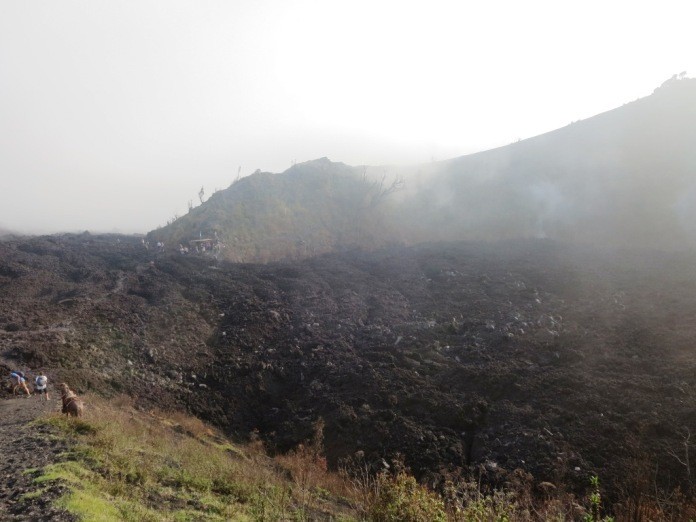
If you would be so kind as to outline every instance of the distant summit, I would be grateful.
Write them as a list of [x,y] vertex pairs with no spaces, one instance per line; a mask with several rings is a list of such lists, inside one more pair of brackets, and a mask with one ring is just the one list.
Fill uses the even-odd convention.
[[210,238],[216,254],[231,260],[262,262],[276,259],[305,257],[345,248],[369,248],[389,242],[417,243],[422,241],[535,237],[643,248],[694,248],[696,239],[696,80],[681,75],[670,78],[649,96],[557,130],[499,148],[444,161],[398,169],[382,167],[353,167],[324,158],[295,165],[281,174],[259,172],[239,180],[171,224],[148,234],[152,240],[165,242],[169,249],[197,245],[191,241]]
[[164,242],[167,248],[188,249],[189,253],[210,253],[236,261],[266,262],[277,259],[302,258],[346,248],[377,246],[398,232],[387,228],[385,214],[394,213],[394,209],[387,210],[385,184],[368,179],[365,168],[352,167],[323,158],[294,165],[280,175],[260,171],[238,180],[226,189],[217,192],[201,205],[191,209],[187,215],[147,235],[152,242]]

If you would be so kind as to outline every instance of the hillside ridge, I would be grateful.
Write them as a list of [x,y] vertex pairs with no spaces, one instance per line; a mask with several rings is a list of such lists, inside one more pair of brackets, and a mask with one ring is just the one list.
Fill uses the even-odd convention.
[[243,262],[267,262],[280,259],[296,259],[353,248],[373,248],[393,243],[414,244],[424,241],[494,240],[535,237],[596,244],[669,249],[688,249],[696,247],[696,184],[692,180],[696,165],[696,79],[669,80],[651,95],[565,127],[495,149],[438,162],[407,167],[353,167],[323,158],[297,164],[280,174],[259,172],[241,179],[166,226],[149,233],[150,241],[162,241],[171,249],[186,247],[196,239],[210,238],[219,247],[214,257]]

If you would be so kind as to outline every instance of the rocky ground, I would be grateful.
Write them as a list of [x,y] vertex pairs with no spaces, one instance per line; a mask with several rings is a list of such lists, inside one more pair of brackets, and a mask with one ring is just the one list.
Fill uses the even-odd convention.
[[[76,520],[70,514],[52,505],[65,491],[61,484],[38,485],[33,482],[44,466],[62,460],[68,443],[56,437],[49,426],[31,424],[35,419],[60,409],[59,405],[60,401],[54,398],[50,401],[39,400],[37,396],[12,396],[4,391],[0,400],[0,513],[4,521],[20,520],[25,521],[69,521]],[[3,371],[8,369],[3,366]]]
[[325,420],[325,446],[331,464],[359,454],[376,466],[400,457],[422,479],[436,486],[445,478],[483,473],[483,482],[498,485],[525,476],[583,493],[591,473],[599,473],[614,499],[657,485],[668,489],[693,487],[683,462],[689,434],[696,432],[696,355],[692,347],[696,324],[696,258],[686,254],[599,251],[542,241],[442,244],[328,255],[300,262],[259,265],[225,264],[209,258],[146,250],[137,238],[83,234],[0,242],[0,353],[14,363],[31,368],[42,367],[53,381],[66,380],[79,392],[90,389],[109,396],[124,393],[136,396],[144,407],[185,408],[243,438],[256,429],[271,451],[285,451],[310,436],[318,418]]

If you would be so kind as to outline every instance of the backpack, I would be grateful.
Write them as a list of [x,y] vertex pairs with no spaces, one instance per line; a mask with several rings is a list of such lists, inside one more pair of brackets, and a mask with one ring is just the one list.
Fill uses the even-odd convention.
[[38,376],[36,379],[36,384],[40,387],[42,388],[46,386],[47,382],[47,377],[42,375],[43,376]]

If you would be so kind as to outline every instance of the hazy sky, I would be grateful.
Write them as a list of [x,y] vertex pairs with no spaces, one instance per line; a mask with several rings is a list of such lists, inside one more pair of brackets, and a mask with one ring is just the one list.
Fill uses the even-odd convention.
[[241,165],[242,176],[258,169],[280,172],[297,162],[323,157],[351,164],[415,163],[448,158],[530,137],[650,94],[664,79],[685,70],[696,76],[696,33],[691,2],[581,1],[455,1],[207,0],[113,1],[0,0],[0,228],[28,231],[147,231],[184,212],[203,185],[207,193],[229,186]]

